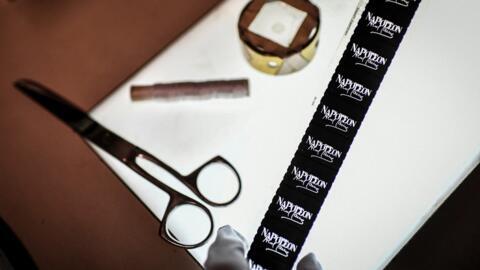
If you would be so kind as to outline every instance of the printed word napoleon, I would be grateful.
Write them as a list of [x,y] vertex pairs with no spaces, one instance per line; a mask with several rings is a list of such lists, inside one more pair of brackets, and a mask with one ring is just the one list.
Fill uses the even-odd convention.
[[372,12],[367,12],[366,20],[368,21],[367,26],[368,26],[374,29],[370,32],[370,33],[379,35],[389,39],[393,39],[395,34],[400,34],[404,28],[394,23],[379,16],[375,16]]
[[349,129],[349,128],[354,127],[357,125],[357,121],[354,120],[343,114],[338,112],[335,110],[330,108],[325,105],[323,105],[321,109],[321,113],[323,114],[323,119],[328,121],[329,123],[324,126],[329,127],[330,127],[338,130],[342,132],[347,133]]
[[250,259],[248,261],[250,269],[251,270],[267,270],[267,268],[265,268],[262,266],[254,262]]
[[295,166],[294,165],[291,172],[294,176],[294,181],[299,182],[301,183],[295,187],[305,189],[313,193],[318,194],[321,188],[322,189],[326,189],[327,187],[327,182],[324,181],[320,179],[314,175],[302,170]]
[[279,210],[282,214],[281,218],[286,219],[298,224],[303,225],[305,220],[311,220],[313,216],[313,214],[312,213],[297,205],[291,202],[280,196],[278,196],[277,202],[278,208],[278,212]]
[[264,250],[269,251],[275,253],[283,257],[288,257],[291,251],[292,252],[296,252],[297,248],[298,248],[296,244],[291,243],[288,239],[284,238],[273,232],[268,230],[267,228],[263,227],[262,234],[264,238],[263,242],[267,244],[267,248]]
[[337,75],[336,81],[337,85],[337,88],[342,90],[345,91],[339,95],[344,96],[360,102],[363,101],[365,97],[370,97],[373,91],[363,85],[343,76],[344,75],[338,74]]
[[359,65],[361,65],[373,70],[378,70],[379,66],[385,66],[387,62],[387,58],[383,57],[376,53],[360,46],[355,43],[352,43],[351,51],[353,52],[353,58],[357,59],[359,61],[354,64]]
[[308,150],[315,152],[317,154],[312,154],[311,157],[318,158],[323,160],[329,163],[333,163],[335,158],[340,158],[342,154],[342,152],[327,144],[309,135],[308,136],[307,138]]

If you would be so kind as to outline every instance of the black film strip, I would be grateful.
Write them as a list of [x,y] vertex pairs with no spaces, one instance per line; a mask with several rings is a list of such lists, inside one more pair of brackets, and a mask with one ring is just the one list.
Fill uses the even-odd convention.
[[420,0],[370,0],[366,6],[335,72],[292,161],[263,219],[248,253],[250,268],[256,270],[268,269],[275,270],[291,269],[294,264],[318,213],[337,174],[352,142],[367,112],[369,107],[418,7]]

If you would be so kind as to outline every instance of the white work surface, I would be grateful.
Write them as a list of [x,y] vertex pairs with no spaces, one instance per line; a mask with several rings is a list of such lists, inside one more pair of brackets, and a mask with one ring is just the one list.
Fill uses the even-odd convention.
[[[325,270],[366,269],[380,269],[389,261],[458,185],[478,162],[480,147],[480,91],[479,87],[480,37],[477,20],[480,3],[475,0],[424,0],[406,36],[360,129],[301,253],[315,252]],[[93,117],[110,129],[168,163],[182,173],[188,173],[205,161],[220,153],[238,169],[243,181],[243,191],[236,203],[224,208],[210,208],[214,216],[216,228],[229,223],[251,241],[315,109],[314,99],[322,96],[344,45],[344,34],[358,4],[357,0],[316,0],[321,9],[322,21],[318,53],[311,64],[298,73],[277,77],[263,74],[251,68],[243,57],[236,29],[238,16],[246,1],[231,0],[222,4],[91,111]],[[187,80],[242,78],[250,79],[251,94],[249,98],[187,101],[166,103],[157,101],[131,102],[129,94],[130,85]],[[160,219],[168,201],[166,195],[106,154],[95,149],[104,160]],[[204,263],[209,242],[205,246],[189,251],[199,262]],[[181,185],[172,180],[172,185],[183,191]]]

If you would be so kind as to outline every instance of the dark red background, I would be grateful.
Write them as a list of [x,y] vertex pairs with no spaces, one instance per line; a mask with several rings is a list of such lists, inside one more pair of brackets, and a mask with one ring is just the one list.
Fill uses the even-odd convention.
[[184,1],[172,0],[123,0],[119,1],[95,0],[20,0],[12,2],[0,0],[0,216],[10,225],[29,251],[41,269],[198,269],[198,265],[184,250],[173,248],[158,237],[158,223],[78,136],[41,108],[12,88],[12,82],[19,77],[33,78],[53,88],[85,109],[89,109],[212,8],[219,0]]

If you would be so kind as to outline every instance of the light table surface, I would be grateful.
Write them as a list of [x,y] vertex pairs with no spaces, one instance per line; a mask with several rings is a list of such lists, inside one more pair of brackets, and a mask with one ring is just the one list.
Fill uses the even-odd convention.
[[[423,0],[411,26],[356,137],[301,253],[315,252],[326,270],[363,269],[378,269],[386,265],[389,261],[478,163],[480,146],[480,90],[478,85],[480,36],[477,20],[480,2],[472,0],[449,1],[445,0]],[[251,68],[242,55],[236,24],[240,11],[247,1],[230,0],[225,2],[127,81],[90,112],[94,118],[123,137],[153,154],[183,173],[187,173],[218,153],[231,161],[238,170],[243,180],[242,195],[233,205],[223,208],[211,208],[217,227],[227,224],[232,225],[248,239],[252,239],[323,93],[345,44],[345,32],[358,4],[357,0],[317,0],[322,17],[318,52],[313,61],[304,70],[291,75],[276,77],[263,74]],[[131,102],[129,94],[130,85],[160,82],[237,78],[250,79],[251,94],[248,98],[166,103],[157,101]],[[98,154],[160,219],[163,215],[168,197],[108,155],[94,147]],[[204,262],[209,244],[189,251],[200,263]],[[165,177],[176,190],[191,194],[175,181]]]

